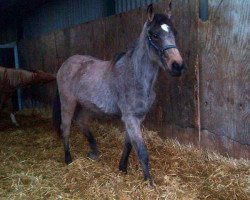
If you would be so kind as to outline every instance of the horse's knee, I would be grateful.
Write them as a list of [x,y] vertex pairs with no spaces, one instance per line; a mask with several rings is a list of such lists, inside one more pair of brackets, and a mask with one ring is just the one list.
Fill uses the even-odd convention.
[[64,136],[69,135],[71,123],[71,121],[62,121],[61,126],[60,124],[61,133],[62,131],[62,136]]

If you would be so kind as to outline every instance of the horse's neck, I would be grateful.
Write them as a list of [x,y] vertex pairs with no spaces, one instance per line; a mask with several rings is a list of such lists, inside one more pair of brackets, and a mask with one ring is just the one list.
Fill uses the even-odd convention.
[[149,57],[147,43],[146,38],[142,33],[139,39],[139,41],[133,52],[131,56],[132,60],[131,65],[132,69],[134,72],[135,78],[137,79],[138,83],[145,83],[148,88],[148,89],[152,89],[155,83],[155,81],[157,77],[159,69],[159,67],[154,65],[153,62],[151,62]]

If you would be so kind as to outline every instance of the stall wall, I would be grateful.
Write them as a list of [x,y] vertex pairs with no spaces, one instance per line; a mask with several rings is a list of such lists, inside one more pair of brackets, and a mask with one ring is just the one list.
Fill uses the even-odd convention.
[[202,146],[206,146],[212,149],[219,149],[226,154],[232,155],[249,157],[250,151],[250,50],[250,0],[245,0],[237,1],[233,0],[223,1],[209,1],[209,21],[199,23],[200,61],[200,100],[201,122],[201,142]]
[[[187,73],[181,78],[170,77],[166,72],[160,71],[159,80],[156,85],[157,99],[145,122],[148,127],[159,130],[162,136],[177,139],[183,143],[190,143],[222,152],[232,156],[249,158],[249,69],[248,65],[249,61],[247,33],[249,34],[248,26],[249,20],[248,13],[249,3],[245,0],[243,5],[234,1],[224,1],[219,5],[209,0],[209,10],[210,16],[208,22],[200,22],[198,15],[198,0],[193,1],[183,0],[172,0],[174,22],[178,31],[177,43],[188,68]],[[19,48],[21,64],[23,68],[41,69],[55,74],[60,66],[69,56],[77,54],[88,54],[106,60],[110,59],[116,54],[127,50],[131,44],[139,35],[146,18],[146,7],[79,25],[75,27],[54,32],[50,34],[29,40],[23,40],[19,42]],[[37,101],[49,105],[53,101],[56,85],[50,85],[36,90]],[[166,0],[155,5],[157,12],[163,12],[167,10],[169,1]],[[233,15],[237,15],[236,20],[232,20]]]

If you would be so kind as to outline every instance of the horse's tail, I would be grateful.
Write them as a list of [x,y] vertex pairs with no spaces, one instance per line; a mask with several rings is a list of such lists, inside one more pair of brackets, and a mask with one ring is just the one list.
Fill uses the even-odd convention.
[[61,135],[61,128],[60,130],[61,122],[61,105],[59,93],[58,89],[57,89],[53,104],[53,124],[54,128],[60,138]]

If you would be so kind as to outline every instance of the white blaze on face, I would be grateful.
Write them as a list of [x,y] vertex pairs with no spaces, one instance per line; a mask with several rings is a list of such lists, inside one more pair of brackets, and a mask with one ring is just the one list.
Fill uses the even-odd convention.
[[169,26],[165,24],[162,24],[161,27],[164,31],[169,32]]

